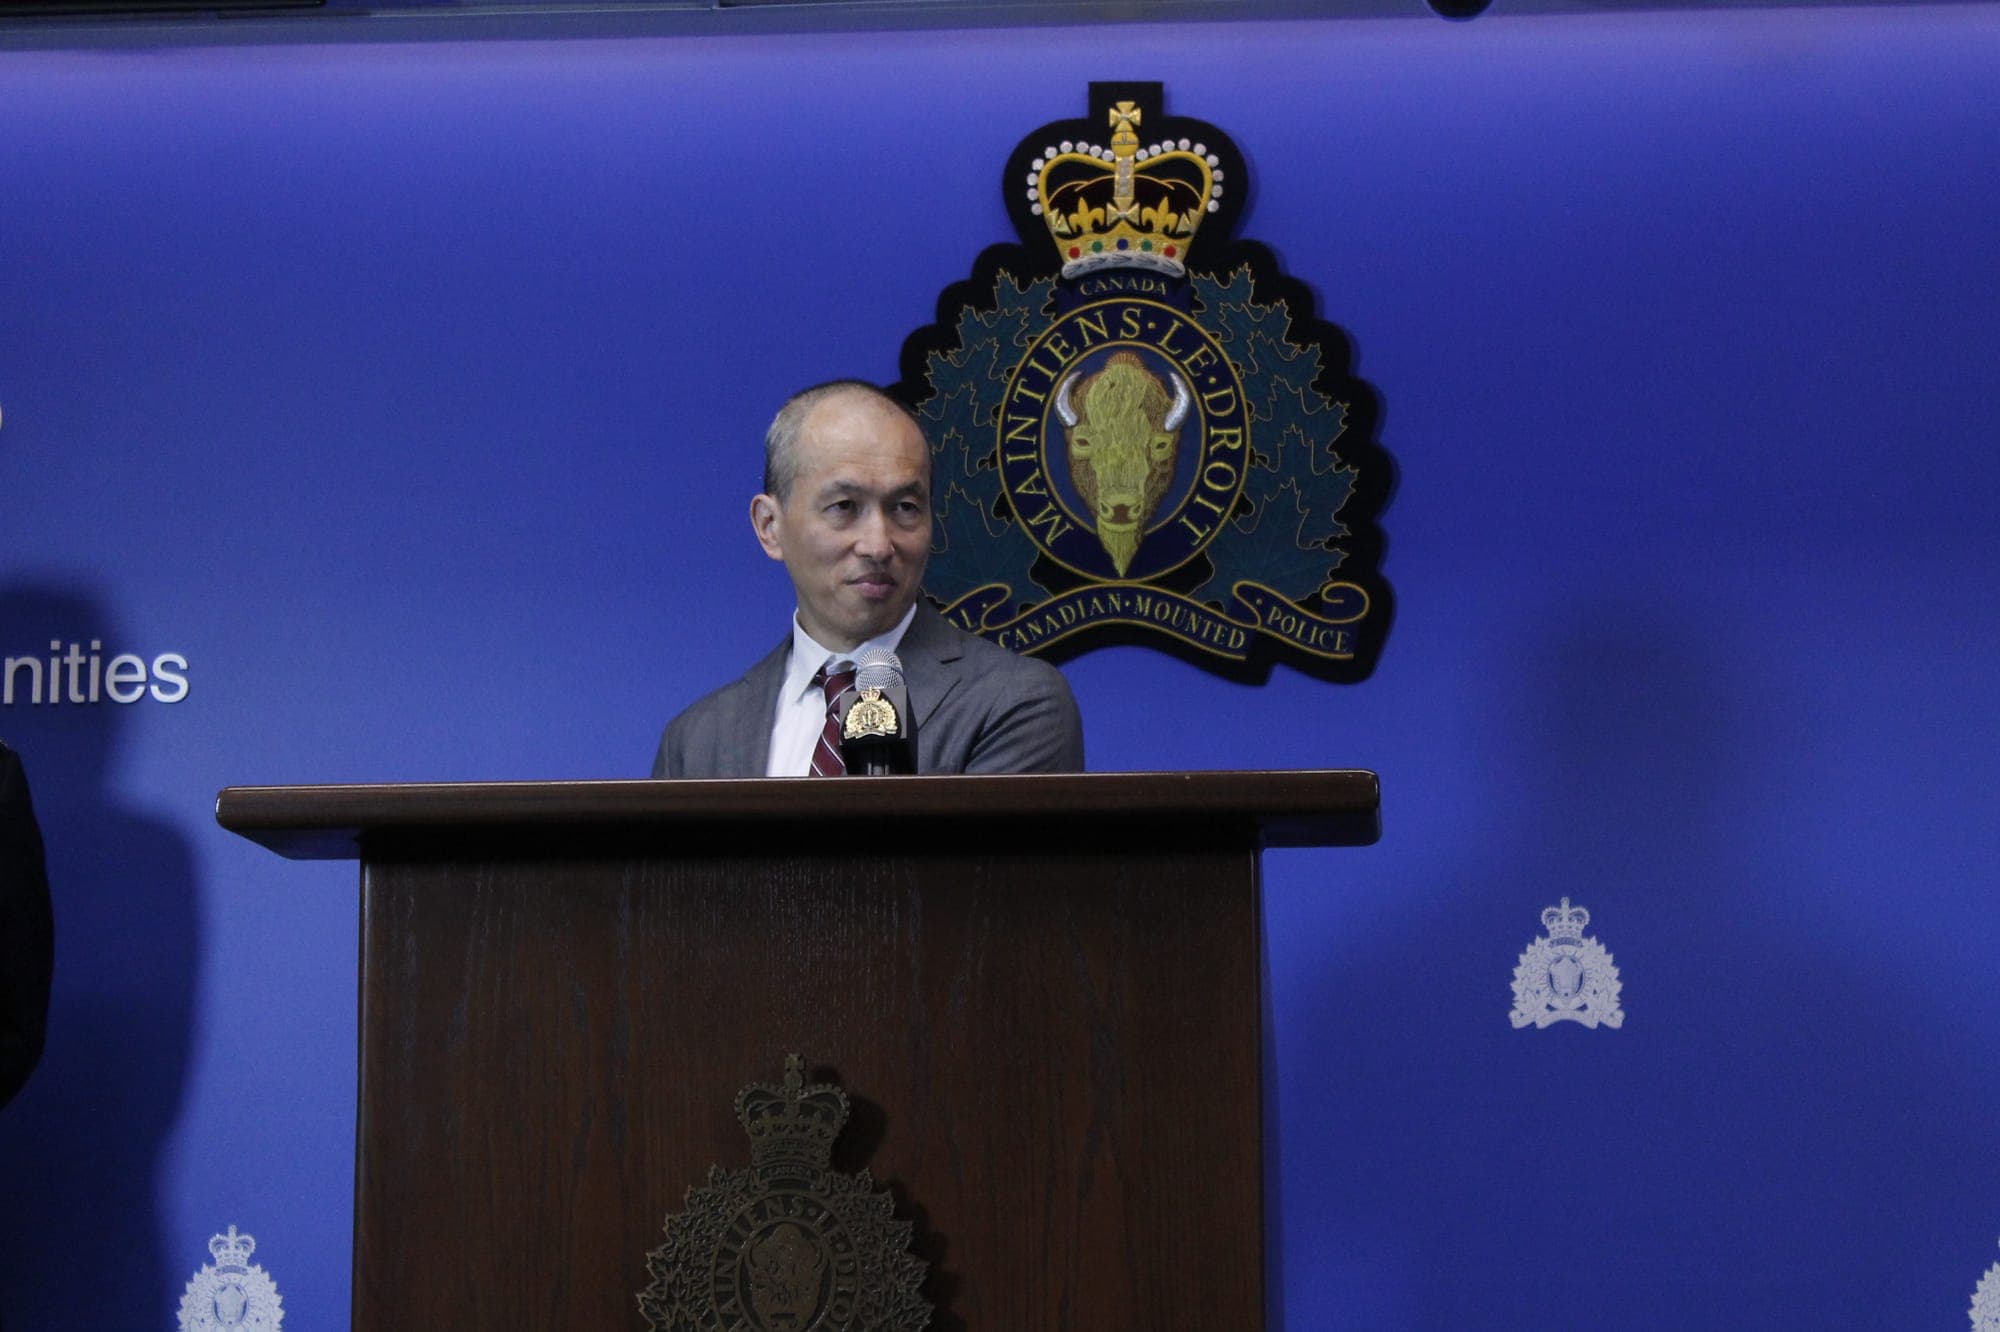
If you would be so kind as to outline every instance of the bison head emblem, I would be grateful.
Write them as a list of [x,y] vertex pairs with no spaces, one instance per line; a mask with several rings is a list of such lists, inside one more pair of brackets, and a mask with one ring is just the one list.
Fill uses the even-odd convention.
[[1071,478],[1081,498],[1092,507],[1097,534],[1121,578],[1125,575],[1144,535],[1145,527],[1173,480],[1181,427],[1193,398],[1182,377],[1170,371],[1172,393],[1135,352],[1119,351],[1091,375],[1069,374],[1060,385],[1054,404],[1066,430]]

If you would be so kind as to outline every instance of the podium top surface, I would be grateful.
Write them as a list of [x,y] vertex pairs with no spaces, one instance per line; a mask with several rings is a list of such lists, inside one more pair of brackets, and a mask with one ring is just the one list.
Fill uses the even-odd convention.
[[843,824],[859,818],[952,837],[1021,839],[1110,825],[1183,835],[1237,831],[1250,844],[1264,847],[1366,845],[1379,837],[1379,788],[1376,774],[1362,769],[889,777],[854,779],[770,778],[715,780],[641,780],[306,786],[232,786],[219,792],[218,824],[291,859],[357,859],[376,856],[466,854],[491,846],[558,847],[564,843],[662,847],[770,831],[781,825]]

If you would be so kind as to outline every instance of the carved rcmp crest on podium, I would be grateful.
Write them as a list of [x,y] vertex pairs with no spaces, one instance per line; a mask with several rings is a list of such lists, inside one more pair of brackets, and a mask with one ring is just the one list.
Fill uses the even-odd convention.
[[647,1255],[653,1281],[638,1299],[648,1326],[656,1332],[913,1332],[928,1323],[931,1309],[918,1292],[926,1266],[908,1252],[912,1223],[895,1219],[890,1195],[874,1191],[868,1171],[849,1176],[830,1170],[832,1144],[849,1115],[848,1099],[837,1086],[804,1083],[802,1060],[789,1055],[782,1086],[752,1083],[736,1097],[736,1114],[752,1142],[752,1165],[734,1172],[711,1166],[707,1185],[688,1189],[685,1212],[667,1217],[665,1242]]
[[1276,658],[1325,679],[1358,680],[1370,672],[1388,621],[1388,590],[1374,572],[1381,542],[1372,518],[1388,490],[1388,461],[1373,444],[1374,393],[1346,372],[1350,351],[1340,331],[1313,318],[1312,296],[1260,244],[1230,240],[1249,186],[1243,158],[1226,134],[1205,122],[1163,115],[1160,84],[1091,84],[1089,116],[1049,124],[1023,138],[1004,168],[1004,193],[1023,244],[992,246],[939,301],[938,321],[905,342],[899,393],[923,417],[935,450],[933,547],[924,589],[956,624],[1019,652],[1067,654],[1104,642],[1145,642],[1232,678],[1260,678]]
[[226,1234],[213,1235],[208,1246],[214,1261],[197,1271],[186,1286],[177,1318],[182,1332],[280,1332],[283,1314],[281,1297],[271,1277],[249,1260],[257,1244],[253,1236],[241,1234],[232,1223]]
[[1533,940],[1521,955],[1513,979],[1514,1004],[1509,1018],[1516,1029],[1530,1024],[1543,1029],[1557,1021],[1570,1020],[1594,1028],[1601,1024],[1617,1029],[1625,1019],[1619,1001],[1622,985],[1611,955],[1594,938],[1583,936],[1590,919],[1588,911],[1563,897],[1560,905],[1547,908],[1541,915],[1549,934]]

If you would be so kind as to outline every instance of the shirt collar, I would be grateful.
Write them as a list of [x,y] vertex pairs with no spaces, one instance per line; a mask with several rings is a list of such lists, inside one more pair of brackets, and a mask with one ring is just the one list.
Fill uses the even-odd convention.
[[830,662],[852,662],[873,646],[894,652],[912,622],[917,608],[914,601],[899,622],[883,633],[860,644],[850,651],[836,652],[820,644],[802,627],[795,612],[793,621],[791,651],[780,697],[791,701],[803,697],[821,666]]

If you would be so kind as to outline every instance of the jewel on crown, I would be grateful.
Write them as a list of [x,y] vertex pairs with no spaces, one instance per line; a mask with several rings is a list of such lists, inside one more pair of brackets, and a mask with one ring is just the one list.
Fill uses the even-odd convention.
[[1565,895],[1560,905],[1547,908],[1542,914],[1543,925],[1550,931],[1549,938],[1551,945],[1579,946],[1582,942],[1584,929],[1588,924],[1590,916],[1587,910],[1580,906],[1571,907],[1569,899]]
[[751,1140],[753,1165],[792,1164],[823,1170],[830,1166],[832,1144],[849,1115],[849,1102],[843,1090],[830,1084],[804,1084],[802,1057],[788,1054],[782,1087],[759,1082],[749,1085],[736,1098],[736,1114]]
[[231,1224],[226,1235],[217,1234],[207,1243],[219,1272],[247,1273],[250,1257],[256,1246],[254,1238],[247,1234],[239,1234],[236,1226]]
[[1047,148],[1032,162],[1027,187],[1032,213],[1042,217],[1064,261],[1062,271],[1065,278],[1109,263],[1134,264],[1181,275],[1187,248],[1206,213],[1218,211],[1222,176],[1219,157],[1200,143],[1165,141],[1142,147],[1136,130],[1143,114],[1133,102],[1120,101],[1108,112],[1112,136],[1109,147],[1068,141]]

